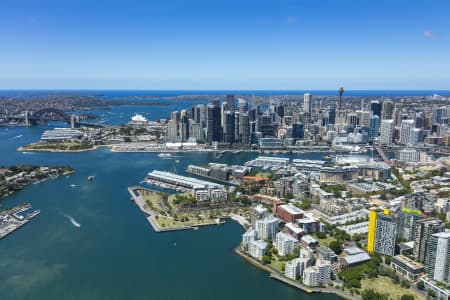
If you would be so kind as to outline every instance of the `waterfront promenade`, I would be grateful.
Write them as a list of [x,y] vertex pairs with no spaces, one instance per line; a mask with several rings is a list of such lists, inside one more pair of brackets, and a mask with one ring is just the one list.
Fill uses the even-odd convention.
[[245,253],[241,251],[238,246],[235,250],[236,253],[243,258],[248,262],[262,270],[263,270],[269,273],[269,277],[280,281],[291,286],[301,290],[304,292],[309,294],[314,293],[323,293],[334,294],[344,299],[353,300],[359,300],[361,299],[347,292],[342,290],[329,287],[322,288],[320,287],[309,287],[299,282],[286,277],[281,274],[276,270],[268,266],[261,263],[255,259],[249,256]]

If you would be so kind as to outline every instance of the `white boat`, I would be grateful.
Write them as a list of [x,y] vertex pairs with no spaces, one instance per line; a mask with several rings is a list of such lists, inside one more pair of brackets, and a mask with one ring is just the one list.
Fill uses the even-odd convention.
[[161,153],[157,155],[159,156],[157,157],[164,158],[168,158],[172,156],[170,153]]

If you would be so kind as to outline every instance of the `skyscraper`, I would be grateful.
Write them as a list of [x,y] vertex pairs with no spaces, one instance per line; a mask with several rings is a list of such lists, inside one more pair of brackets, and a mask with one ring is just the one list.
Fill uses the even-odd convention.
[[447,116],[447,108],[444,106],[442,107],[433,108],[432,113],[432,124],[441,124],[442,122],[442,118]]
[[377,115],[373,115],[370,121],[370,138],[373,139],[377,137],[378,137],[378,135],[380,124],[380,117]]
[[240,143],[244,145],[248,145],[249,143],[250,136],[249,119],[248,113],[239,113],[239,139]]
[[214,142],[220,142],[221,122],[220,109],[218,105],[217,101],[212,101],[207,107],[207,140],[210,145]]
[[336,120],[336,105],[332,103],[328,107],[327,114],[328,112],[328,123],[331,124],[335,124]]
[[394,128],[394,121],[392,120],[383,120],[381,121],[381,125],[380,134],[381,132],[380,139],[380,144],[385,145],[391,145],[393,140]]
[[405,145],[409,145],[411,144],[410,141],[412,133],[412,131],[415,127],[415,123],[414,120],[402,120],[401,124],[400,135],[399,143]]
[[398,226],[397,231],[397,237],[400,239],[407,240],[405,241],[410,241],[414,239],[414,230],[416,221],[420,218],[420,211],[402,209],[397,215],[397,222]]
[[311,115],[312,109],[312,94],[308,93],[305,93],[304,96],[304,104],[303,109],[306,114]]
[[393,256],[395,251],[395,244],[396,238],[397,224],[393,221],[392,217],[385,212],[385,214],[378,214],[376,220],[375,243],[375,252],[385,255]]
[[397,224],[393,221],[391,216],[389,210],[386,209],[383,213],[378,213],[375,208],[371,208],[369,214],[368,237],[368,243],[367,248],[369,253],[373,253],[375,252],[380,254],[394,256],[397,227]]
[[418,261],[424,262],[426,257],[428,242],[432,234],[438,233],[444,231],[445,226],[441,220],[434,218],[430,218],[422,220],[418,220],[415,225],[414,234],[414,242],[415,240],[413,251],[413,255]]
[[226,101],[228,105],[228,110],[233,111],[235,110],[235,99],[234,95],[227,95],[226,97]]
[[370,104],[371,110],[374,116],[375,115],[376,115],[380,117],[381,115],[381,105],[379,101],[377,100],[372,100]]
[[439,232],[441,233],[432,234],[429,239],[428,243],[428,247],[426,255],[426,270],[430,278],[437,281],[442,282],[450,282],[450,232]]
[[394,105],[393,101],[389,100],[384,100],[382,104],[382,120],[391,119],[393,118]]
[[233,143],[235,140],[235,115],[234,111],[227,111],[224,118],[225,119],[223,132],[224,134],[224,142],[227,143]]

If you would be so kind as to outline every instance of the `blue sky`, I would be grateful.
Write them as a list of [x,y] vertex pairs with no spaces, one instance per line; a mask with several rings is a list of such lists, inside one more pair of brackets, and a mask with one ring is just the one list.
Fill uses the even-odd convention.
[[0,5],[0,89],[334,89],[341,84],[348,89],[450,89],[450,1],[446,0],[280,0],[274,1],[230,0],[50,0],[1,0]]

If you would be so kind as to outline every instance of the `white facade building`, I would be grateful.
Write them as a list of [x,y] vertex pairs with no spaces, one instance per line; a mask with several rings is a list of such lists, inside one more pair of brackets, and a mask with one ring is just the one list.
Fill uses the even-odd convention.
[[331,278],[331,267],[330,263],[324,261],[318,260],[315,266],[309,267],[303,272],[303,284],[307,285],[308,286],[317,286],[322,284],[326,284]]
[[299,248],[299,244],[298,240],[287,234],[283,232],[280,232],[276,234],[275,247],[278,251],[278,255],[284,256],[289,254],[293,254],[295,249]]
[[398,158],[400,161],[411,162],[419,162],[420,158],[420,152],[415,149],[411,148],[407,148],[400,150],[398,153]]
[[278,227],[279,221],[276,217],[272,216],[269,216],[269,217],[259,220],[256,221],[255,225],[257,233],[257,237],[260,239],[265,240],[274,239],[278,231]]
[[242,236],[242,248],[246,250],[248,249],[248,247],[249,243],[255,241],[257,237],[257,233],[255,229],[249,228]]
[[393,140],[394,128],[394,121],[392,120],[383,120],[381,121],[380,136],[380,144],[385,145],[391,145]]
[[259,260],[262,260],[262,258],[266,253],[267,248],[267,244],[265,241],[259,240],[255,240],[257,241],[251,241],[248,246],[249,248],[249,254],[253,257]]

